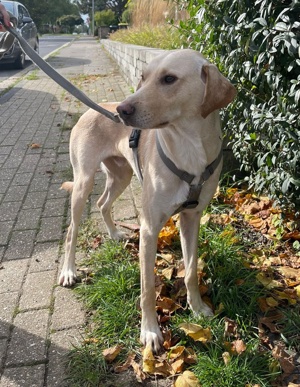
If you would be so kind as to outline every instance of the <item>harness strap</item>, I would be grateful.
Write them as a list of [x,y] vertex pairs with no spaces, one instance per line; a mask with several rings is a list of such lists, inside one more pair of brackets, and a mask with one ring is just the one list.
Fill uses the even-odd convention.
[[[172,214],[174,215],[183,210],[188,209],[192,209],[197,207],[199,203],[199,198],[204,184],[210,177],[214,173],[222,159],[223,153],[222,146],[216,159],[210,164],[206,168],[202,174],[198,183],[199,184],[191,184],[195,176],[185,171],[180,170],[164,153],[159,141],[157,131],[156,132],[156,144],[158,152],[161,158],[167,167],[177,176],[182,180],[188,183],[190,187],[188,197],[186,201],[180,205],[180,207]],[[138,153],[138,147],[141,131],[140,129],[133,129],[129,138],[129,146],[133,151],[134,161],[138,177],[141,185],[143,181],[143,177],[139,160]]]
[[107,117],[115,122],[120,122],[119,116],[103,108],[94,102],[86,95],[72,84],[65,78],[59,74],[56,70],[41,58],[31,47],[27,42],[13,27],[5,26],[6,30],[7,30],[18,40],[23,51],[32,59],[35,64],[57,83],[62,87],[69,92],[79,100],[89,107],[93,109]]
[[158,152],[161,158],[167,167],[176,175],[182,180],[186,181],[190,186],[191,184],[191,183],[195,177],[195,176],[185,171],[183,171],[177,168],[173,161],[168,158],[163,151],[159,141],[157,131],[156,132],[156,144]]
[[185,209],[192,209],[197,207],[199,203],[199,197],[201,193],[204,184],[215,171],[221,161],[223,154],[222,146],[216,159],[210,164],[206,168],[202,174],[198,183],[199,184],[191,184],[195,176],[179,169],[176,166],[164,153],[160,144],[157,131],[156,132],[156,143],[159,155],[167,167],[176,175],[182,180],[186,181],[190,186],[190,188],[187,200],[175,211],[173,215]]
[[129,140],[129,147],[132,149],[134,158],[134,163],[136,168],[137,176],[141,184],[143,183],[143,177],[139,160],[138,153],[138,147],[141,131],[140,129],[133,129],[130,135]]
[[212,163],[208,165],[202,174],[198,183],[199,184],[194,185],[190,184],[190,188],[187,200],[175,211],[173,215],[180,212],[185,209],[192,209],[197,207],[199,203],[199,198],[204,184],[213,174],[217,168],[222,159],[223,155],[223,151],[222,146],[217,157]]

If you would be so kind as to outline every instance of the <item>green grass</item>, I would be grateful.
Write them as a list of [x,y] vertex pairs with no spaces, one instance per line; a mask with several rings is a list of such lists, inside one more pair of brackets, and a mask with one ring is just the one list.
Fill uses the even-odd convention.
[[91,283],[78,285],[75,290],[78,296],[92,313],[91,323],[94,328],[88,334],[87,343],[71,351],[68,362],[70,373],[68,380],[72,382],[71,386],[99,386],[99,382],[107,381],[110,376],[110,372],[103,359],[101,354],[103,350],[118,344],[124,348],[119,358],[124,360],[129,351],[136,351],[140,346],[138,341],[140,316],[136,306],[139,295],[139,271],[138,264],[130,255],[122,244],[109,241],[104,243],[99,251],[93,254],[84,264],[92,268]]
[[37,70],[33,70],[27,77],[26,75],[26,80],[38,80],[39,78],[37,75]]
[[224,228],[220,226],[202,226],[200,230],[199,245],[199,255],[204,257],[206,264],[205,270],[211,284],[211,298],[213,303],[216,307],[221,304],[227,317],[245,322],[250,326],[253,322],[258,311],[257,299],[263,295],[264,290],[258,285],[255,277],[258,271],[250,270],[242,253],[244,247],[240,244],[238,236],[234,228],[230,226]]
[[[271,351],[260,343],[258,325],[259,309],[257,301],[259,297],[265,297],[268,293],[256,280],[257,271],[250,268],[243,253],[245,246],[232,226],[220,226],[209,224],[201,226],[199,237],[199,254],[205,261],[203,280],[208,289],[208,295],[213,305],[219,312],[212,318],[196,317],[188,310],[177,311],[168,323],[177,344],[193,348],[197,355],[197,364],[189,366],[199,380],[202,387],[243,387],[257,384],[261,387],[270,387],[273,379],[278,375],[278,363],[271,355]],[[82,228],[79,238],[79,248],[87,253],[88,258],[84,264],[92,272],[87,283],[79,284],[75,289],[78,296],[85,304],[92,317],[90,323],[86,342],[72,351],[69,357],[69,378],[72,386],[109,386],[114,385],[111,368],[105,363],[101,354],[104,349],[118,344],[122,346],[122,351],[116,361],[122,363],[129,352],[139,353],[141,346],[139,342],[140,313],[137,307],[140,290],[139,281],[139,268],[136,256],[122,244],[109,241],[101,245],[96,251],[91,248],[91,241],[99,234],[93,222],[87,222]],[[282,333],[291,346],[296,349],[299,338],[299,308],[285,310],[284,327]],[[212,340],[205,344],[193,341],[178,326],[184,322],[193,322],[211,330]],[[246,348],[241,354],[231,354],[229,363],[225,364],[223,356],[228,350],[228,345],[237,339],[242,340]],[[236,330],[234,335],[226,336],[226,322],[229,319],[235,320]],[[167,281],[167,288],[171,287],[174,280]],[[175,244],[171,249],[178,249]]]
[[171,26],[167,25],[160,25],[156,26],[148,25],[144,25],[141,27],[132,27],[128,29],[124,30],[121,29],[110,35],[110,39],[115,41],[119,41],[126,44],[131,44],[138,45],[155,48],[164,49],[176,49],[182,47],[187,47],[186,39],[183,40],[178,32],[178,30]]
[[300,353],[300,305],[298,304],[293,307],[289,307],[288,309],[281,309],[283,316],[282,320],[278,322],[282,327],[281,336],[286,345],[289,347],[295,348]]

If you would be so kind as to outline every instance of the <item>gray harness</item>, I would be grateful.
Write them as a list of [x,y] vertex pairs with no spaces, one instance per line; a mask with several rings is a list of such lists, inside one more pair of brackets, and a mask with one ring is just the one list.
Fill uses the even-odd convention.
[[[204,184],[213,174],[217,168],[222,159],[223,152],[222,147],[216,159],[206,167],[199,180],[198,184],[192,184],[193,179],[194,181],[195,176],[185,171],[178,169],[171,159],[168,158],[163,151],[158,138],[157,131],[156,133],[156,144],[158,152],[162,160],[167,167],[177,176],[182,180],[189,184],[189,193],[186,201],[181,204],[174,214],[178,213],[186,209],[192,209],[197,207],[199,203],[199,198]],[[129,141],[129,147],[133,149],[134,161],[139,180],[142,185],[143,177],[139,160],[138,153],[138,145],[140,137],[141,131],[140,129],[133,129],[130,136]]]

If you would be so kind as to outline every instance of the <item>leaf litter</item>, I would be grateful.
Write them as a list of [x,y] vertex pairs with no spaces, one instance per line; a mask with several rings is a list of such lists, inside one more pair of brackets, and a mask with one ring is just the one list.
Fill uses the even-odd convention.
[[[201,225],[212,223],[224,226],[230,224],[239,230],[243,229],[245,241],[255,243],[244,255],[249,269],[259,269],[256,280],[269,291],[269,296],[258,298],[258,306],[260,313],[258,320],[258,333],[262,346],[270,350],[274,360],[280,364],[281,374],[275,382],[274,387],[284,386],[293,387],[300,387],[299,369],[294,352],[287,348],[283,340],[279,340],[283,315],[280,309],[300,304],[300,245],[294,243],[300,240],[300,219],[291,213],[285,214],[275,207],[270,199],[235,189],[228,189],[224,195],[218,194],[218,202],[228,206],[224,213],[203,215]],[[157,247],[158,251],[155,269],[156,289],[156,308],[164,339],[163,351],[156,356],[148,346],[141,351],[142,362],[136,361],[136,354],[130,353],[121,365],[118,361],[114,366],[114,372],[120,373],[132,368],[138,381],[142,383],[146,379],[157,375],[164,378],[172,378],[174,387],[202,387],[195,374],[187,368],[197,362],[197,355],[193,349],[181,344],[180,340],[166,325],[176,311],[185,309],[187,304],[184,280],[185,271],[183,263],[172,249],[172,245],[179,239],[179,216],[173,216],[160,232]],[[241,356],[248,348],[239,334],[237,321],[224,317],[224,353],[221,355],[226,366],[230,363],[232,356]],[[213,340],[210,328],[190,323],[181,323],[178,328],[193,340],[205,345]],[[137,257],[139,225],[133,224],[118,224],[135,232],[134,237],[125,246]],[[203,260],[200,256],[198,267],[199,287],[202,297],[206,295],[208,287],[203,280],[205,276]],[[114,362],[122,350],[120,346],[106,349],[103,354],[107,362]],[[90,244],[92,249],[96,249],[102,242],[98,235]],[[215,315],[223,313],[223,305],[218,305],[215,310]],[[212,306],[210,299],[206,296],[206,302]],[[299,371],[294,373],[297,366]]]

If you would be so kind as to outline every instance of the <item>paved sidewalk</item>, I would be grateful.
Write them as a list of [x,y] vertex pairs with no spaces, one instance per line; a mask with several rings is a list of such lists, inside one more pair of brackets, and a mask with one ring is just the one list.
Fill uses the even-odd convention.
[[[0,303],[0,387],[12,386],[41,387],[64,386],[62,359],[72,344],[81,339],[85,324],[85,314],[81,304],[76,300],[72,291],[56,286],[60,267],[62,262],[63,243],[69,219],[69,196],[59,189],[63,181],[70,179],[70,168],[68,144],[71,127],[87,108],[59,86],[41,71],[37,69],[30,72],[9,91],[0,98]],[[83,89],[95,102],[120,101],[130,94],[129,87],[118,72],[116,65],[93,38],[85,37],[74,41],[48,60],[50,64],[74,83],[84,85]],[[139,190],[136,180],[118,201],[114,209],[116,220],[136,220],[137,212],[134,190]],[[100,230],[104,229],[95,204],[104,182],[103,175],[99,173],[86,215],[99,219]]]

